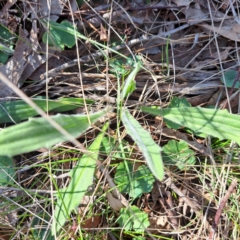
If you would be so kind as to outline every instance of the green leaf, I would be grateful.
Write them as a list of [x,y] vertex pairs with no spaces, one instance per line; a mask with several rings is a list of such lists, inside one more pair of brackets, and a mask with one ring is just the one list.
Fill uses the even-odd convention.
[[120,75],[124,76],[128,74],[129,72],[129,70],[124,67],[124,60],[115,59],[111,59],[109,63],[111,68],[110,67],[110,72],[116,75],[117,76],[122,76]]
[[[66,29],[69,28],[73,30],[74,31],[75,30],[73,26],[72,26],[70,22],[65,20],[60,23],[57,23],[50,20],[50,25],[49,23],[50,28],[49,32],[45,32],[42,39],[45,44],[47,43],[47,38],[48,40],[48,44],[51,46],[55,46],[60,47],[63,51],[64,49],[64,47],[67,46],[68,48],[72,48],[75,44],[75,36],[72,34],[68,33]],[[58,28],[52,26],[55,26],[58,25]]]
[[7,61],[11,53],[12,55],[14,51],[13,49],[12,51],[13,46],[13,42],[12,37],[13,37],[10,31],[5,27],[1,25],[0,26],[0,63],[5,64]]
[[168,164],[175,165],[181,170],[185,170],[189,169],[189,166],[193,165],[197,162],[196,161],[194,154],[194,151],[190,149],[189,148],[188,144],[184,141],[182,140],[178,142],[179,141],[174,140],[170,140],[162,149],[163,151],[162,156],[164,164]]
[[169,108],[174,108],[187,107],[191,107],[191,105],[187,100],[186,98],[181,98],[173,96],[168,107]]
[[[186,98],[179,98],[174,96],[171,100],[169,105],[168,108],[176,108],[187,107],[191,107],[191,105],[187,100]],[[176,130],[181,127],[181,126],[173,122],[166,120],[166,123],[168,128],[172,128]]]
[[[77,38],[79,38],[89,42],[90,43],[96,46],[100,47],[118,55],[122,57],[123,58],[128,59],[128,57],[123,54],[122,54],[118,51],[109,46],[107,46],[91,39],[92,38],[88,38],[74,29],[71,25],[71,27],[65,26],[64,27],[60,24],[52,21],[50,21],[50,25],[51,29],[58,29],[69,34],[73,35],[75,40],[75,36],[77,36]],[[46,25],[46,20],[41,21]],[[56,44],[53,46],[57,46]]]
[[231,114],[226,110],[209,109],[198,107],[171,108],[162,109],[156,108],[146,107],[142,107],[141,110],[152,115],[157,116],[162,116],[166,119],[176,123],[182,126],[184,126],[190,129],[196,133],[202,133],[216,137],[220,139],[220,140],[224,139],[228,139],[233,140],[240,144],[240,115]]
[[1,156],[0,154],[0,186],[6,186],[15,182],[13,180],[14,178],[15,172],[13,159],[7,156]]
[[[64,136],[55,129],[46,119],[42,118],[30,118],[28,122],[21,123],[14,126],[8,127],[0,131],[0,147],[2,155],[12,156],[36,150],[42,147],[49,148],[55,144],[65,141],[69,140],[68,137]],[[63,115],[59,114],[51,118],[74,137],[77,137],[87,130],[91,125],[88,120],[89,118],[92,124],[105,115],[106,111],[102,111],[95,113],[88,116],[84,115]]]
[[3,53],[5,52],[0,51],[0,63],[5,64],[7,62],[9,58],[9,54]]
[[125,127],[127,132],[135,142],[138,145],[140,152],[141,150],[151,171],[157,179],[161,181],[164,177],[164,167],[162,161],[161,153],[161,149],[160,146],[155,143],[151,136],[149,132],[144,129],[139,123],[129,112],[127,109],[123,109],[122,114],[122,121]]
[[[221,78],[221,82],[224,84],[226,84],[226,88],[227,87],[231,88],[235,79],[237,75],[237,71],[232,70],[228,70],[230,71],[226,71],[224,74],[225,79],[225,83],[223,78],[222,76]],[[240,82],[238,81],[237,81],[234,87],[235,88],[240,88]]]
[[120,227],[124,229],[125,231],[134,230],[135,232],[142,233],[150,224],[150,222],[148,220],[148,215],[144,212],[142,212],[139,208],[135,206],[132,206],[128,208],[121,208],[120,211],[120,216],[117,221],[119,223]]
[[57,201],[54,214],[54,220],[52,226],[52,233],[53,235],[58,232],[65,222],[70,216],[72,210],[76,209],[85,193],[87,192],[88,187],[92,184],[99,150],[104,134],[109,124],[105,124],[101,133],[97,137],[91,145],[88,150],[89,150],[90,154],[84,154],[75,167],[70,171],[69,176],[72,178],[67,188],[59,190],[57,198]]
[[84,2],[84,0],[76,0],[78,7],[81,8],[81,6]]
[[123,100],[128,96],[136,89],[136,85],[135,78],[141,67],[140,61],[137,61],[134,66],[134,69],[133,70],[128,76],[124,83],[124,84],[121,94],[121,100]]
[[[31,117],[38,115],[38,113],[30,106],[24,101],[22,100],[17,100],[19,101],[15,101],[0,103],[0,123],[15,122],[19,122],[28,118]],[[56,112],[60,112],[72,110],[85,105],[83,99],[79,98],[60,98],[62,99],[54,100],[48,100],[48,110],[51,111]],[[38,105],[39,107],[45,111],[47,110],[46,101],[46,99],[33,99],[34,103]],[[90,100],[86,100],[86,103],[92,103],[94,102]]]
[[146,238],[139,236],[135,237],[131,240],[146,240]]
[[135,63],[133,58],[131,57],[127,57],[127,59],[119,58],[110,59],[109,63],[111,68],[110,67],[110,72],[111,72],[118,76],[126,76],[134,67]]
[[140,166],[136,171],[133,171],[133,164],[131,163],[125,163],[128,165],[127,169],[125,164],[121,162],[117,168],[116,173],[114,178],[114,182],[118,185],[118,189],[123,193],[127,193],[134,199],[140,196],[144,193],[146,193],[151,192],[155,179],[149,169],[144,165]]
[[[129,156],[130,151],[129,144],[127,141],[123,140],[122,139],[120,143],[117,142],[115,138],[111,137],[108,136],[103,138],[100,150],[101,153],[105,155],[110,155],[111,153],[111,160],[117,160],[115,159],[121,160]],[[123,148],[123,152],[122,150]]]
[[8,47],[1,43],[0,44],[0,51],[5,53],[5,54],[9,55],[14,53],[14,50]]
[[[51,236],[51,232],[49,228],[47,228],[43,225],[47,224],[45,223],[51,221],[49,214],[47,212],[43,212],[43,211],[39,213],[34,217],[33,218],[31,222],[31,228],[32,234],[34,238],[34,240],[43,240],[41,239],[48,240],[54,240],[54,238],[55,237]],[[44,221],[40,219],[43,219],[47,222],[42,222]]]

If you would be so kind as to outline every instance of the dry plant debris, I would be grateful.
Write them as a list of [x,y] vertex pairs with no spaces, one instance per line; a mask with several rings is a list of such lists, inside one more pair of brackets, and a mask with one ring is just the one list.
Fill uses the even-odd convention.
[[[108,116],[98,121],[75,141],[56,144],[50,149],[43,147],[34,151],[14,156],[15,175],[8,174],[8,184],[1,185],[0,218],[0,239],[182,239],[240,239],[239,229],[240,215],[238,209],[239,195],[239,147],[234,142],[224,141],[197,134],[181,126],[177,128],[169,128],[168,123],[159,117],[155,118],[139,111],[139,106],[168,106],[174,98],[186,99],[190,106],[227,109],[230,113],[239,114],[239,90],[233,87],[229,90],[221,80],[227,70],[239,71],[239,49],[240,35],[239,2],[234,0],[215,1],[205,0],[135,0],[105,1],[86,0],[58,1],[11,1],[5,0],[0,2],[0,24],[5,30],[0,32],[0,53],[8,60],[0,65],[0,111],[9,114],[10,110],[3,106],[6,102],[22,98],[21,91],[26,98],[43,97],[54,100],[61,98],[84,98],[84,104],[73,110],[68,108],[68,114],[92,114],[110,106],[115,109],[119,106],[119,73],[124,80],[132,70],[134,60],[141,59],[141,69],[135,76],[136,87],[121,105],[131,110],[132,115],[151,136],[160,147],[167,145],[170,140],[185,141],[194,152],[196,163],[180,170],[176,164],[165,164],[165,175],[163,181],[157,181],[141,188],[140,194],[133,192],[137,185],[142,185],[141,176],[146,178],[144,154],[128,136],[124,127],[120,123],[115,110],[108,112]],[[66,188],[73,177],[72,173],[80,159],[97,137],[106,119],[111,119],[106,137],[102,140],[104,147],[100,149],[92,184],[79,202],[79,206],[70,216],[59,232],[52,236],[50,232],[58,190]],[[119,191],[116,178],[120,170],[129,174],[121,179],[132,179],[132,182],[123,183],[131,189],[128,193]],[[82,35],[72,35],[73,45],[69,43],[68,34],[72,28]],[[1,122],[1,131],[17,122]],[[6,174],[6,166],[1,163],[2,175]],[[5,29],[12,35],[11,39],[6,39]],[[50,36],[54,30],[53,26],[61,26],[55,29],[56,36]],[[94,104],[88,107],[87,100],[93,100]],[[17,87],[7,85],[6,78]],[[137,214],[141,220],[132,220]]]

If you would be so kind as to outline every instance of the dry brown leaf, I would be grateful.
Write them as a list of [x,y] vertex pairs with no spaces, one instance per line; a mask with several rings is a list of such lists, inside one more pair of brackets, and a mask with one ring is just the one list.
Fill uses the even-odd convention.
[[223,51],[218,54],[218,52],[217,51],[212,54],[202,61],[195,61],[192,65],[192,67],[197,67],[199,70],[200,66],[204,67],[204,66],[206,67],[207,65],[212,66],[216,63],[221,59],[221,61],[223,61],[227,59],[229,54],[229,51],[233,48],[231,47],[226,47],[224,51]]
[[114,197],[112,193],[111,192],[107,192],[106,196],[107,196],[109,204],[115,211],[119,211],[120,209],[124,207],[124,206],[121,201],[121,200],[118,199]]
[[[28,36],[28,32],[20,27],[19,32],[19,36],[14,53],[13,57],[8,61],[6,65],[0,67],[0,72],[2,72],[10,81],[16,85],[18,85],[22,73],[27,65],[27,57],[29,54],[31,50],[29,46]],[[3,98],[12,95],[13,91],[6,86],[2,83],[0,83],[0,97]]]
[[206,23],[202,24],[198,24],[198,26],[202,27],[205,31],[213,33],[214,32],[225,37],[226,38],[235,41],[240,42],[240,29],[239,24],[232,20],[225,20],[223,24],[217,23],[215,23],[215,26],[209,25]]
[[36,51],[39,45],[38,37],[38,33],[37,22],[36,20],[33,20],[31,32],[30,30],[30,39],[31,45],[33,50]]
[[105,43],[108,39],[107,34],[107,32],[103,25],[101,23],[100,32],[100,39],[101,41],[105,41]]
[[[28,56],[28,61],[27,66],[23,72],[21,78],[22,80],[26,80],[28,78],[42,65],[46,62],[46,55],[44,54],[40,54],[37,52],[33,52],[32,54]],[[42,44],[41,42],[40,47],[42,53],[46,52],[46,46],[43,42]],[[49,50],[48,57],[49,58],[51,58],[55,52],[54,50]],[[35,75],[34,74],[34,79],[40,79],[40,74],[41,76],[42,72]],[[43,70],[44,73],[46,70],[46,66]],[[60,60],[59,63],[61,63]],[[48,64],[51,65],[51,63]]]
[[38,17],[42,17],[45,18],[48,16],[50,16],[50,18],[52,21],[56,21],[59,17],[59,16],[62,12],[65,5],[67,1],[65,0],[60,0],[62,1],[56,0],[51,0],[51,6],[49,9],[49,4],[48,0],[41,0],[41,4],[37,3],[36,4],[32,3],[31,2],[31,7],[29,10],[30,12],[34,11],[33,14],[36,13],[37,13]]
[[[33,74],[35,70],[37,70],[40,66],[46,62],[46,55],[37,53],[36,49],[37,49],[38,46],[41,51],[39,52],[43,53],[46,52],[46,46],[43,42],[39,45],[37,31],[37,27],[33,25],[33,29],[32,27],[30,39],[33,43],[35,51],[30,55],[28,57],[27,67],[25,69],[22,74],[21,79],[22,83],[29,77]],[[59,18],[59,14],[61,14],[65,3],[66,3],[66,0],[62,1],[54,0],[51,3],[51,7],[50,11],[55,14],[50,14],[50,20],[55,21]],[[48,5],[47,4],[47,0],[41,1],[41,5],[38,5],[32,4],[32,9],[29,10],[32,11],[39,12],[39,16],[47,16],[49,13]],[[48,57],[49,58],[56,52],[52,50],[49,50]],[[36,18],[35,13],[33,12],[32,17],[32,18]],[[35,79],[39,79],[39,75],[38,78],[35,74]]]
[[[230,0],[223,0],[221,6],[222,9],[225,10],[229,7],[230,3]],[[236,0],[231,0],[232,3],[236,2],[234,1]]]
[[[1,204],[0,211],[0,226],[3,228],[7,227],[11,227],[15,226],[18,220],[18,211],[11,208],[8,201],[4,200],[6,199],[2,197],[1,199],[0,197],[0,206]],[[10,191],[6,192],[2,192],[1,194],[11,198],[15,199],[18,197],[18,193],[14,191]]]
[[186,20],[191,23],[196,22],[200,22],[198,21],[202,22],[207,19],[209,18],[209,13],[203,9],[202,9],[198,3],[197,3],[193,6],[189,7],[184,10],[185,14]]
[[166,215],[164,216],[153,217],[149,218],[150,225],[149,228],[163,228],[168,222],[167,216]]
[[83,216],[84,212],[85,214],[86,208],[89,204],[93,204],[93,203],[95,199],[95,197],[92,197],[88,195],[84,195],[82,199],[81,198],[80,206],[78,208],[78,214],[81,216]]
[[31,50],[30,50],[28,38],[28,34],[27,30],[23,30],[21,27],[19,30],[19,36],[14,52],[13,56],[2,69],[2,73],[6,75],[10,81],[14,83],[17,86],[22,73],[26,66],[27,62],[27,57],[29,54]]
[[89,229],[94,228],[96,228],[100,225],[102,218],[101,216],[91,216],[93,217],[89,218],[85,221],[84,220],[84,224],[83,222],[81,226],[83,228],[91,228]]
[[[28,57],[27,67],[25,69],[22,74],[21,79],[22,83],[24,81],[31,76],[34,72],[36,70],[42,65],[46,62],[46,55],[42,54],[40,54],[35,50],[39,50],[41,49],[40,53],[45,53],[46,51],[46,46],[43,42],[39,45],[37,31],[38,33],[37,27],[33,25],[33,29],[32,27],[30,39],[33,43],[34,47],[34,52],[30,55]],[[59,16],[62,12],[62,11],[66,2],[66,0],[62,1],[55,0],[51,1],[51,7],[50,11],[55,14],[50,14],[50,18],[52,21],[56,21],[59,17]],[[32,18],[38,18],[35,16],[35,12],[38,12],[38,16],[48,16],[49,14],[49,10],[47,2],[47,0],[43,0],[40,5],[38,4],[32,4],[32,8],[28,11],[33,11],[32,16]],[[56,52],[52,50],[49,50],[48,57],[49,58]],[[40,79],[39,74],[38,77],[35,74],[35,79]],[[39,48],[37,49],[38,46]]]
[[159,184],[156,180],[153,185],[153,188],[151,192],[151,195],[153,202],[156,202],[158,199],[160,195],[160,189],[161,191],[160,186]]
[[3,8],[0,10],[3,12],[7,12],[9,8],[11,8],[17,1],[18,0],[13,0],[11,1],[7,1]]
[[173,2],[178,6],[187,6],[193,1],[187,0],[172,0],[172,2]]
[[75,0],[70,0],[68,1],[71,8],[70,8],[72,12],[78,11],[79,9],[78,4],[77,6],[77,1]]

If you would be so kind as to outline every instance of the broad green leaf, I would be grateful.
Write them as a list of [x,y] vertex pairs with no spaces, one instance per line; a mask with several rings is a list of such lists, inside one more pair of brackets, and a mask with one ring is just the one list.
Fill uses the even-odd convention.
[[151,136],[149,132],[144,129],[139,123],[129,112],[127,109],[123,109],[122,114],[122,121],[125,127],[127,132],[135,142],[138,145],[140,152],[141,150],[151,171],[158,180],[163,180],[164,174],[164,167],[162,161],[161,153],[161,149],[160,146],[155,143]]
[[[116,170],[116,173],[114,178],[114,182],[118,185],[118,189],[123,193],[127,193],[134,199],[140,196],[144,193],[146,193],[151,192],[155,179],[152,174],[151,172],[146,165],[144,165],[140,166],[137,170],[133,171],[133,164],[131,163],[127,163],[128,167],[127,169],[125,163],[120,163]],[[128,174],[128,170],[130,171]]]
[[[15,122],[19,122],[28,118],[31,117],[38,115],[38,113],[24,101],[22,100],[17,100],[19,101],[15,101],[0,103],[0,123]],[[56,112],[60,112],[67,111],[75,109],[84,105],[84,103],[83,99],[79,98],[60,98],[62,99],[54,100],[48,100],[48,110],[51,111]],[[38,105],[39,107],[45,111],[47,110],[46,101],[46,99],[33,99],[34,103]],[[86,100],[86,103],[93,103],[93,101],[91,100]]]
[[[230,71],[226,71],[224,74],[225,79],[225,83],[223,78],[222,76],[221,78],[221,82],[224,84],[226,84],[226,88],[227,87],[231,88],[235,79],[237,75],[237,71],[232,70],[228,70]],[[240,82],[238,81],[237,81],[234,87],[235,88],[240,88]]]
[[121,100],[123,100],[128,96],[136,89],[136,85],[135,78],[141,67],[140,61],[137,61],[135,64],[133,71],[130,73],[124,83],[123,88],[121,94]]
[[149,220],[148,219],[148,214],[142,211],[137,207],[136,206],[132,206],[128,208],[121,208],[120,211],[120,215],[117,221],[119,223],[120,227],[124,229],[125,231],[134,230],[135,232],[142,233],[150,224]]
[[[42,147],[49,148],[55,144],[65,141],[69,140],[68,137],[64,136],[55,129],[46,119],[42,118],[30,118],[29,121],[25,122],[3,129],[0,133],[0,147],[2,155],[12,156],[36,150]],[[105,115],[106,111],[102,111],[95,113],[88,116],[84,115],[63,115],[59,114],[51,118],[74,137],[77,137],[87,130],[91,125],[88,120],[89,118],[92,124],[100,118]]]
[[173,122],[190,129],[196,133],[202,133],[216,137],[220,139],[228,139],[233,140],[240,144],[240,115],[231,114],[226,110],[209,109],[198,107],[173,108],[162,109],[147,107],[142,107],[141,110],[147,113],[151,114],[155,116],[162,116],[166,119]]
[[[74,32],[74,27],[72,26],[70,22],[65,20],[60,23],[57,23],[50,20],[50,28],[49,32],[45,32],[42,39],[45,44],[47,43],[47,37],[49,45],[54,46],[60,47],[63,51],[64,49],[64,47],[67,46],[68,48],[72,48],[75,44],[75,37],[74,35],[67,32],[66,29],[67,28],[71,28]],[[51,27],[55,24],[55,25],[59,25],[59,27],[57,28]]]
[[13,179],[15,178],[14,175],[15,175],[14,164],[13,159],[7,156],[1,156],[0,154],[0,186],[6,186],[12,183],[14,183]]
[[189,148],[188,144],[184,141],[182,140],[178,142],[179,141],[174,140],[170,140],[167,144],[162,147],[163,153],[162,151],[162,156],[164,164],[168,164],[175,165],[181,170],[185,170],[189,169],[189,166],[195,165],[196,161],[194,154],[194,151],[190,149]]
[[[180,98],[173,96],[173,98],[172,98],[168,107],[169,108],[174,108],[187,107],[191,107],[191,104],[188,102],[186,98]],[[176,130],[180,127],[181,127],[181,126],[177,124],[170,121],[166,120],[166,123],[168,128],[172,128]]]
[[84,154],[78,162],[76,166],[70,171],[69,176],[72,178],[67,188],[59,190],[57,197],[57,201],[55,210],[54,215],[54,221],[52,227],[52,234],[57,233],[64,224],[66,220],[70,217],[71,212],[76,209],[85,193],[87,192],[88,187],[92,184],[99,150],[104,134],[109,124],[105,124],[101,133],[97,137],[88,149],[90,153],[88,154]]

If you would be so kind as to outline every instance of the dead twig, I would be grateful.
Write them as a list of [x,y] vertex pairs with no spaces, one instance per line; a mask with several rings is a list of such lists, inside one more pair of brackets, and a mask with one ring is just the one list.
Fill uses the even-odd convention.
[[190,22],[181,26],[170,31],[164,32],[160,34],[148,36],[143,35],[142,37],[128,41],[128,43],[124,43],[119,45],[118,46],[106,49],[107,50],[98,51],[89,55],[84,56],[78,59],[75,59],[67,63],[60,65],[60,66],[50,70],[51,71],[46,72],[40,76],[41,80],[45,79],[47,75],[49,78],[56,74],[56,73],[71,67],[75,66],[79,63],[78,62],[82,63],[86,63],[92,61],[93,59],[97,59],[104,56],[104,54],[108,54],[109,50],[111,52],[115,52],[127,47],[129,48],[135,44],[156,39],[160,39],[165,38],[184,29],[193,25],[197,24],[198,22],[194,21],[196,22]]
[[237,179],[234,179],[231,184],[229,188],[221,202],[217,211],[213,222],[211,231],[209,235],[209,240],[212,240],[217,229],[217,226],[219,222],[221,214],[222,214],[223,209],[225,206],[230,196],[234,190],[234,189],[237,185],[238,183]]

